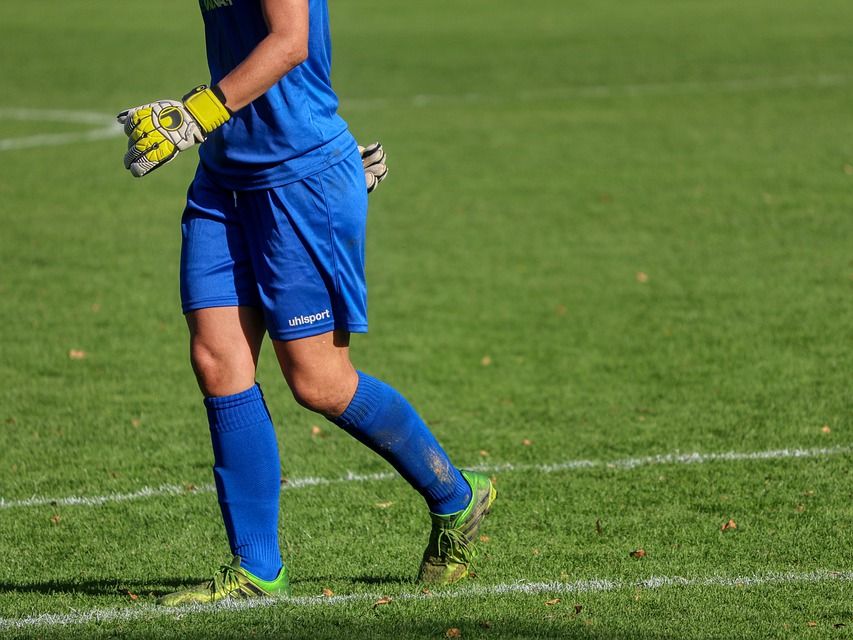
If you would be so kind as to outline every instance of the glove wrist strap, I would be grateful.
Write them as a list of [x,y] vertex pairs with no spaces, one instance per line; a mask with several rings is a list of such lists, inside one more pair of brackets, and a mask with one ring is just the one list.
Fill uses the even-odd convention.
[[231,118],[231,112],[225,104],[225,97],[218,85],[210,88],[205,85],[198,85],[183,98],[183,104],[198,123],[206,136]]

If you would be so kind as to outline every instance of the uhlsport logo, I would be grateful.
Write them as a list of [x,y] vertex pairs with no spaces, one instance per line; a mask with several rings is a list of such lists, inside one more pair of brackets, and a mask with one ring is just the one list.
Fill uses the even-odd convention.
[[292,327],[304,325],[310,325],[322,319],[331,319],[330,311],[327,309],[322,312],[316,314],[295,316],[289,320],[289,325]]
[[229,6],[232,6],[232,0],[200,0],[201,11],[205,12],[210,11],[217,8]]

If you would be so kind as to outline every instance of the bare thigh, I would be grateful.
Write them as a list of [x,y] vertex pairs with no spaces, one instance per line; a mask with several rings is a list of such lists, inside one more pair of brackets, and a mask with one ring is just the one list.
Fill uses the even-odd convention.
[[189,313],[186,317],[190,333],[190,349],[191,361],[201,390],[205,396],[225,396],[241,392],[254,385],[258,358],[264,336],[265,326],[262,311],[256,308],[231,306],[200,309]]

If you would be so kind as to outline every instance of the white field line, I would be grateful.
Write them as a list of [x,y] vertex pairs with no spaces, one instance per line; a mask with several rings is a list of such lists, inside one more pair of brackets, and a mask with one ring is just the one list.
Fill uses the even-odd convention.
[[[420,593],[404,593],[392,596],[391,607],[395,601],[453,600],[477,597],[499,597],[518,594],[529,595],[545,594],[550,595],[607,592],[626,589],[658,589],[672,587],[722,588],[809,584],[828,582],[853,582],[853,572],[817,571],[808,573],[770,573],[741,576],[715,576],[695,578],[676,576],[657,576],[636,582],[628,582],[603,578],[568,582],[557,581],[539,582],[517,582],[493,585],[474,585],[426,594]],[[388,594],[376,593],[356,593],[347,595],[286,597],[276,598],[227,600],[207,605],[191,605],[175,608],[158,607],[149,603],[123,608],[102,608],[63,614],[43,614],[20,618],[0,618],[0,631],[50,627],[121,622],[159,618],[180,618],[194,614],[209,614],[222,611],[242,611],[259,608],[282,607],[333,606],[351,603],[363,603],[367,606]]]
[[[557,86],[499,94],[468,93],[456,94],[430,94],[385,98],[342,98],[342,110],[365,110],[398,105],[410,108],[420,108],[438,105],[499,104],[517,102],[526,103],[549,99],[567,100],[664,95],[741,93],[777,89],[786,90],[832,88],[853,83],[853,75],[818,74],[811,76],[789,76],[673,82],[601,85]],[[52,134],[40,134],[0,139],[0,151],[55,146],[106,139],[121,136],[123,132],[112,115],[87,111],[0,107],[0,119],[21,121],[74,123],[96,127],[82,131]]]
[[[579,469],[602,468],[621,470],[631,470],[639,467],[661,465],[687,465],[726,461],[730,462],[829,457],[853,452],[853,447],[840,447],[803,449],[791,448],[746,452],[669,453],[652,456],[635,457],[603,461],[579,459],[553,463],[534,464],[520,463],[504,463],[492,465],[475,465],[473,469],[488,473],[521,472],[548,474]],[[184,496],[196,493],[208,493],[214,491],[214,485],[206,484],[195,486],[166,484],[156,487],[143,487],[133,492],[88,496],[45,497],[38,496],[22,499],[7,499],[0,497],[0,509],[42,506],[96,506],[162,496]],[[286,490],[337,484],[384,481],[397,478],[398,474],[390,472],[363,474],[350,472],[338,478],[306,477],[289,478],[281,487]]]
[[40,134],[0,139],[0,151],[55,146],[106,139],[123,135],[123,129],[116,121],[114,116],[96,112],[47,109],[13,108],[0,108],[0,119],[5,120],[40,122],[54,122],[85,125],[90,127],[82,131],[51,134]]

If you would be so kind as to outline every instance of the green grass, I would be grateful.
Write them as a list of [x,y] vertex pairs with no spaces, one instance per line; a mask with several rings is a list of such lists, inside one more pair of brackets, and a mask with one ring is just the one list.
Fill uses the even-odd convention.
[[[842,447],[841,453],[804,459],[753,460],[498,474],[499,495],[473,583],[480,589],[521,581],[609,580],[620,584],[610,591],[417,598],[413,578],[428,526],[420,500],[400,481],[346,483],[284,492],[282,533],[296,595],[367,594],[345,603],[164,616],[144,610],[156,594],[207,576],[228,554],[213,493],[199,492],[102,505],[0,508],[0,619],[143,606],[137,619],[3,631],[6,637],[385,637],[442,637],[456,627],[464,637],[693,638],[848,637],[853,623],[853,583],[847,580],[727,586],[631,586],[654,576],[737,578],[754,574],[851,571],[851,375],[853,371],[853,218],[853,73],[853,6],[843,1],[669,1],[398,3],[363,0],[332,3],[336,87],[343,98],[342,111],[359,140],[381,139],[389,152],[390,178],[371,199],[368,251],[371,334],[353,340],[355,363],[404,390],[460,465],[553,463],[574,459],[605,461],[664,453]],[[177,290],[178,220],[195,161],[191,153],[143,181],[132,181],[121,168],[122,139],[0,152],[0,497],[99,495],[167,484],[208,485],[211,481],[208,431],[189,365]],[[109,113],[152,99],[180,95],[206,76],[198,8],[188,3],[67,3],[39,0],[0,7],[0,57],[6,61],[0,108],[71,109]],[[344,434],[294,405],[267,347],[259,372],[281,437],[284,475],[292,478],[386,471],[386,464]],[[89,126],[6,120],[0,124],[0,140]],[[391,604],[372,609],[371,595],[397,596]],[[730,517],[738,529],[719,530]]]

